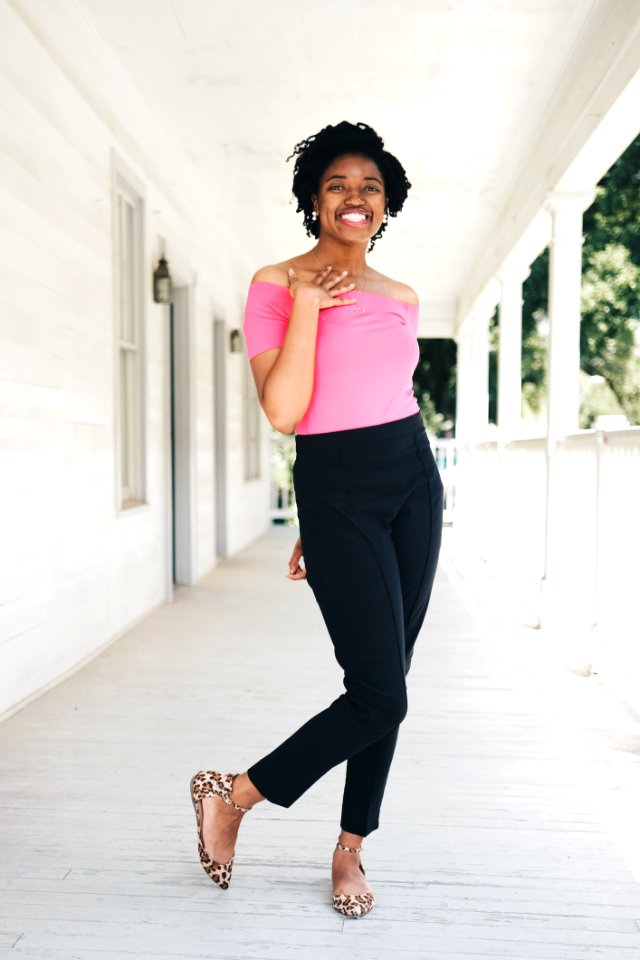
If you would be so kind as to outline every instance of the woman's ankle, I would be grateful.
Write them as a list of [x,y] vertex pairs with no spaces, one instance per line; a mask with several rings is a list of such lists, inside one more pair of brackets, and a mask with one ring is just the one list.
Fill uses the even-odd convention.
[[243,772],[235,777],[230,795],[233,800],[241,806],[249,808],[260,802],[266,798],[258,791],[249,778],[247,772]]
[[361,847],[364,839],[364,837],[341,829],[338,841],[342,846],[350,848],[357,848]]

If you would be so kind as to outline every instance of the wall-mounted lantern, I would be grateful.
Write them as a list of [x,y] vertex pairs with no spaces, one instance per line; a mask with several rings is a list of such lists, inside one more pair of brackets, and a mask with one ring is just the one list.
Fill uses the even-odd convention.
[[168,304],[172,302],[172,282],[167,262],[165,258],[161,257],[157,267],[153,275],[153,298],[156,303]]
[[241,333],[239,329],[232,329],[229,336],[230,350],[231,353],[238,353],[242,352],[242,337]]

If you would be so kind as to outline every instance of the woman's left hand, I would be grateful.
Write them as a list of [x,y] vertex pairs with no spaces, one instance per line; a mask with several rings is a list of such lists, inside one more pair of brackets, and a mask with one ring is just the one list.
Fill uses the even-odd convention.
[[288,579],[295,580],[306,579],[306,571],[304,567],[299,564],[303,556],[301,540],[299,536],[295,542],[292,554],[289,561],[289,568]]

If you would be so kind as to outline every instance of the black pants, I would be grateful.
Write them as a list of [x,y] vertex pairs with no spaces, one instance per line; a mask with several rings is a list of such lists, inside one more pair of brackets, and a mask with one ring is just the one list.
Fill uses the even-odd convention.
[[331,767],[348,759],[341,817],[342,830],[365,836],[379,826],[379,811],[401,723],[407,711],[406,677],[416,639],[426,612],[434,579],[442,532],[442,484],[419,413],[404,419],[370,427],[296,437],[294,480],[303,553],[309,583],[319,605],[334,646],[335,655],[344,672],[345,693],[247,771],[252,783],[269,801],[287,808]]

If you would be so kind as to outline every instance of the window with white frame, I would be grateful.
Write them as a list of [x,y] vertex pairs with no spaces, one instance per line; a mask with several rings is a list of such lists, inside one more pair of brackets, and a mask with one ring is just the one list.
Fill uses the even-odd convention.
[[116,367],[118,494],[119,507],[125,509],[139,504],[145,500],[145,481],[143,384],[144,370],[143,315],[143,198],[119,173],[116,178],[115,201],[115,317],[117,356]]
[[250,365],[245,355],[243,361],[243,425],[245,480],[250,480],[259,478],[261,474],[260,465],[260,430],[261,410]]

